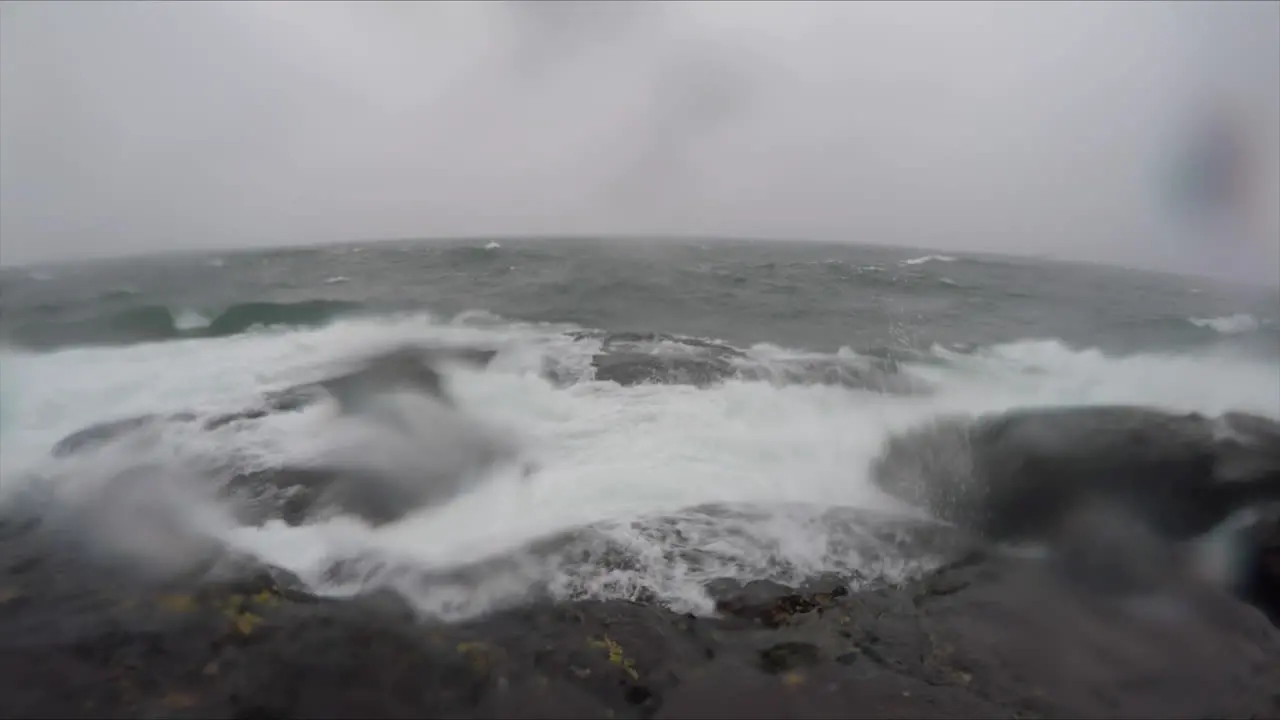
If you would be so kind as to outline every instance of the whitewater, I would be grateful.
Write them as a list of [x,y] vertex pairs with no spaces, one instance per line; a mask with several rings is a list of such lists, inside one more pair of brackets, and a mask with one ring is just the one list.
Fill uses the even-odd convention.
[[[231,337],[183,339],[118,347],[72,347],[40,352],[8,347],[0,357],[0,484],[7,499],[38,488],[91,517],[145,508],[103,523],[101,539],[153,563],[181,552],[181,543],[153,525],[166,523],[204,534],[295,573],[319,592],[342,594],[378,586],[395,587],[428,614],[451,619],[468,617],[542,593],[557,597],[648,597],[691,612],[710,610],[705,584],[713,579],[800,581],[830,571],[876,581],[902,580],[932,567],[942,556],[910,544],[896,544],[855,513],[919,515],[873,489],[867,471],[888,436],[934,416],[1044,405],[1137,404],[1210,414],[1236,409],[1280,417],[1280,375],[1276,362],[1220,345],[1176,352],[1118,353],[1075,348],[1055,339],[1026,339],[960,351],[933,345],[903,370],[931,384],[932,393],[905,396],[823,385],[731,380],[709,387],[666,384],[621,385],[593,379],[591,360],[600,343],[571,336],[573,325],[508,321],[484,311],[444,317],[415,312],[337,320],[324,326],[258,328]],[[408,471],[441,461],[467,433],[489,433],[517,444],[522,464],[498,464],[458,496],[379,527],[345,515],[293,527],[276,518],[256,527],[237,524],[200,485],[203,471],[277,467],[339,456],[347,463],[398,463]],[[401,397],[401,410],[416,418],[408,437],[336,413],[330,403],[207,429],[175,424],[97,452],[52,459],[49,448],[70,432],[104,420],[158,412],[234,413],[262,395],[323,371],[325,363],[403,341],[499,348],[487,368],[448,367],[444,382],[459,411],[445,414],[422,398]],[[123,501],[118,475],[141,465],[162,468],[160,484],[142,485]],[[814,353],[759,342],[744,349],[763,366]],[[545,372],[550,365],[571,382],[551,382]]]

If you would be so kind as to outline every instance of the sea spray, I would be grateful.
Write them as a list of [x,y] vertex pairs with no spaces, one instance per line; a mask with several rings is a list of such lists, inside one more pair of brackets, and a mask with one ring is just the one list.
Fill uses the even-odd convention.
[[[4,355],[4,392],[20,377],[24,392],[13,398],[5,437],[4,486],[62,475],[69,488],[83,475],[86,458],[51,459],[48,450],[61,437],[110,413],[225,412],[251,404],[264,393],[323,375],[324,368],[365,348],[405,341],[484,344],[504,348],[487,368],[450,368],[446,384],[466,422],[517,440],[519,462],[493,466],[446,503],[428,505],[381,527],[343,516],[292,527],[278,520],[247,526],[201,525],[226,543],[294,571],[324,593],[388,583],[409,594],[423,610],[460,618],[540,592],[563,596],[653,596],[676,607],[706,609],[705,581],[725,577],[793,581],[831,570],[877,579],[909,577],[936,562],[945,543],[923,546],[885,536],[883,517],[907,511],[867,482],[869,466],[891,436],[947,413],[971,414],[1042,404],[1139,403],[1210,413],[1239,409],[1280,416],[1280,379],[1270,364],[1224,351],[1119,355],[1040,340],[998,345],[903,364],[935,385],[928,395],[900,396],[876,391],[731,378],[704,389],[660,383],[631,387],[591,380],[591,359],[600,342],[576,339],[557,326],[489,321],[482,327],[462,326],[425,315],[339,321],[322,328],[152,345]],[[415,464],[447,460],[456,443],[446,431],[416,442],[379,425],[345,426],[331,404],[321,403],[296,412],[273,414],[202,432],[197,422],[158,427],[155,435],[132,440],[129,453],[94,455],[103,478],[127,470],[110,462],[150,463],[144,483],[167,477],[185,488],[206,471],[218,478],[233,470],[364,459],[412,476]],[[220,504],[206,493],[187,496],[184,489],[146,505],[149,513]],[[548,363],[580,368],[573,381],[554,383],[543,374]],[[759,358],[784,360],[787,351],[775,345]],[[419,419],[429,429],[439,418],[429,409]]]

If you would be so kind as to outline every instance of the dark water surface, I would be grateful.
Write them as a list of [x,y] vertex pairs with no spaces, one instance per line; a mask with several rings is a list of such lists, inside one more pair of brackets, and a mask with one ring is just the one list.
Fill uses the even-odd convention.
[[34,348],[227,336],[268,325],[311,326],[339,317],[423,310],[444,316],[480,309],[512,320],[559,322],[613,331],[648,330],[717,338],[743,345],[761,342],[825,352],[844,346],[863,353],[893,348],[992,344],[1033,338],[1054,338],[1071,345],[1116,352],[1173,350],[1224,342],[1280,358],[1280,301],[1274,292],[1216,288],[1193,279],[1114,268],[999,257],[955,254],[923,261],[928,251],[794,242],[666,241],[508,239],[499,241],[398,242],[133,259],[0,271],[0,331],[10,344]]

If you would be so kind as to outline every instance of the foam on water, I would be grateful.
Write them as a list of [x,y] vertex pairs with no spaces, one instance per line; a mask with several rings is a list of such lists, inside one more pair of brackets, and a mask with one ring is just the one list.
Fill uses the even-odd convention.
[[[61,483],[66,497],[101,501],[85,475],[111,476],[111,453],[52,461],[48,449],[63,436],[95,422],[143,413],[194,410],[226,413],[251,405],[260,394],[321,376],[324,363],[394,342],[423,340],[500,345],[504,349],[486,370],[451,369],[445,380],[462,410],[486,431],[511,436],[538,470],[525,479],[514,466],[500,465],[484,481],[448,502],[375,529],[348,516],[294,528],[276,520],[260,527],[239,527],[198,511],[200,526],[238,547],[296,572],[315,586],[337,592],[353,585],[329,577],[335,560],[377,556],[433,573],[504,558],[508,564],[465,582],[443,579],[412,585],[401,575],[384,575],[428,610],[448,616],[466,616],[520,596],[534,586],[563,595],[631,595],[644,591],[691,610],[707,607],[702,583],[714,577],[797,579],[826,570],[891,576],[916,571],[927,558],[867,554],[846,536],[859,533],[823,515],[833,508],[904,509],[870,486],[867,470],[888,434],[940,413],[993,411],[1026,405],[1136,403],[1213,413],[1239,409],[1280,417],[1280,373],[1269,363],[1217,351],[1192,355],[1112,357],[1046,340],[1007,344],[964,355],[935,350],[946,362],[911,367],[938,386],[933,396],[904,397],[819,386],[780,386],[763,382],[730,382],[709,389],[656,385],[626,388],[598,381],[557,387],[540,375],[547,359],[588,378],[594,343],[569,339],[558,326],[509,324],[486,314],[467,314],[447,323],[422,315],[342,321],[320,329],[263,331],[231,337],[35,354],[4,351],[0,376],[0,491],[11,492],[33,477]],[[120,452],[119,462],[143,457],[173,469],[232,462],[247,467],[305,462],[341,447],[350,455],[414,462],[433,445],[338,422],[325,405],[207,431],[180,425]],[[558,555],[520,554],[523,547],[589,526],[594,535]],[[607,546],[626,548],[632,560],[622,565],[570,560]],[[787,355],[784,349],[762,346],[752,350],[757,358]],[[210,500],[165,495],[170,508]],[[696,510],[710,505],[750,509],[716,512]]]
[[1242,313],[1238,313],[1232,315],[1213,318],[1191,318],[1187,321],[1198,327],[1208,328],[1222,334],[1228,335],[1248,332],[1256,330],[1263,324],[1253,315]]
[[182,310],[175,315],[174,322],[174,327],[181,331],[195,330],[208,327],[210,323],[210,319],[202,314],[193,310]]
[[918,265],[933,262],[943,262],[947,263],[956,261],[955,257],[940,255],[928,255],[914,258],[902,261],[902,265]]

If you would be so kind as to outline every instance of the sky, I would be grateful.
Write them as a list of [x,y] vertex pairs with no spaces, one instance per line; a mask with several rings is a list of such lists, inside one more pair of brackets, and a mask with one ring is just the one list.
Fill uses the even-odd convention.
[[[0,2],[0,265],[149,252],[398,238],[561,234],[730,236],[829,240],[1035,255],[1186,271],[1205,268],[1280,280],[1280,2],[553,2],[36,2]],[[1228,219],[1192,225],[1170,202],[1169,186],[1195,120],[1209,107],[1227,108],[1248,130],[1252,193]]]

